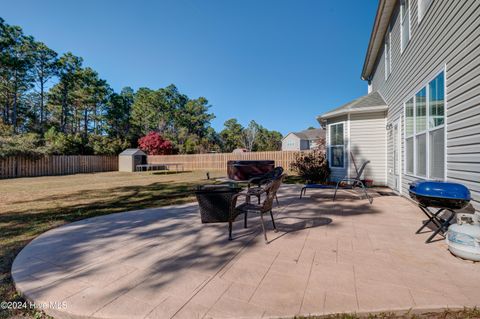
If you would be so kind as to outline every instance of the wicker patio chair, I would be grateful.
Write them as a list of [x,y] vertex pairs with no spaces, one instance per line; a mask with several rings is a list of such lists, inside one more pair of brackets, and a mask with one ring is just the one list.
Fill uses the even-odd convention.
[[[258,200],[259,205],[261,200],[261,196],[259,193],[259,189],[261,189],[261,186],[267,184],[272,181],[278,178],[282,175],[284,171],[283,167],[277,166],[279,167],[276,167],[271,171],[261,176],[258,176],[253,178],[248,181],[248,192],[249,192],[251,196],[256,196]],[[275,194],[275,199],[278,206],[279,202],[277,197]]]
[[[268,241],[263,216],[266,212],[270,214],[274,230],[277,231],[272,211],[273,201],[275,198],[277,192],[281,185],[285,175],[281,175],[281,176],[265,185],[261,186],[262,191],[258,192],[266,195],[262,204],[254,204],[250,203],[250,197],[253,195],[246,192],[239,193],[232,197],[231,210],[229,224],[229,239],[232,240],[232,224],[236,217],[244,213],[244,226],[247,227],[247,217],[249,213],[255,213],[260,214],[261,223],[265,241],[268,245]],[[236,206],[237,199],[242,196],[246,197],[246,202]]]
[[248,188],[252,187],[251,186],[251,185],[260,186],[269,182],[279,177],[283,174],[284,170],[283,167],[277,166],[279,167],[276,167],[271,171],[263,175],[254,177],[249,180],[248,181]]

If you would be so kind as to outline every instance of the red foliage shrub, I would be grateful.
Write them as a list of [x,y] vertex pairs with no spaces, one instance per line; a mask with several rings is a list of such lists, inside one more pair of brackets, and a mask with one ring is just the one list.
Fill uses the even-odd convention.
[[173,147],[172,143],[168,140],[164,139],[161,135],[156,132],[151,132],[138,140],[139,148],[145,152],[149,155],[167,155],[172,153]]
[[325,152],[320,149],[318,149],[311,152],[297,154],[296,158],[291,164],[291,169],[296,172],[308,183],[325,183],[330,175],[331,172],[328,163]]

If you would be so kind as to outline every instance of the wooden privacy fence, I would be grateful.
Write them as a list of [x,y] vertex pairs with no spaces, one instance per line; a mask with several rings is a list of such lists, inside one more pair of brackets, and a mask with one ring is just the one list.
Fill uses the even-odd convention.
[[46,156],[38,158],[12,157],[0,158],[0,178],[31,177],[37,176],[60,175],[110,171],[114,171],[118,170],[118,156],[88,155],[61,155],[57,156]]
[[290,165],[300,151],[272,151],[270,152],[258,152],[236,153],[218,153],[206,154],[172,155],[160,155],[148,156],[148,162],[153,164],[172,163],[180,163],[184,165],[185,170],[226,170],[227,166],[227,161],[232,160],[274,160],[276,166],[281,166],[288,171],[290,170]]

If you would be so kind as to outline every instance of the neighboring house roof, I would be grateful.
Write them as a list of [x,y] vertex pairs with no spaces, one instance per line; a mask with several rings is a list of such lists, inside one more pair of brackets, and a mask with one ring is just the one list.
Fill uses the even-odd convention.
[[350,113],[366,113],[379,111],[386,110],[388,107],[386,103],[380,94],[376,91],[369,94],[356,99],[341,106],[333,110],[323,114],[317,117],[317,120],[321,120]]
[[292,134],[299,138],[303,140],[315,140],[317,139],[325,136],[325,132],[322,128],[318,128],[316,129],[312,129],[306,130],[299,132],[291,132],[284,137],[283,139],[284,139],[291,134]]
[[138,149],[127,149],[125,150],[118,155],[121,156],[125,156],[142,155],[146,155],[142,150]]
[[368,46],[364,64],[361,76],[362,80],[368,80],[373,72],[377,58],[378,54],[381,50],[383,46],[385,34],[389,26],[390,20],[395,8],[397,0],[379,0],[379,3],[375,19]]

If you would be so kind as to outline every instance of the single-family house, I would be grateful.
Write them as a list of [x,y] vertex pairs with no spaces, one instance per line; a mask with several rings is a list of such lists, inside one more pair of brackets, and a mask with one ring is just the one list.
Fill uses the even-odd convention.
[[286,135],[282,140],[282,151],[293,151],[308,150],[316,148],[318,142],[320,138],[325,138],[325,132],[321,127],[316,129],[310,129],[299,132],[291,132]]
[[472,203],[475,209],[480,210],[480,1],[414,0],[379,0],[378,7],[361,75],[362,79],[368,82],[368,94],[318,117],[327,130],[327,150],[333,178],[355,174],[349,155],[350,151],[359,163],[365,160],[371,161],[365,174],[377,184],[387,185],[401,194],[408,196],[409,182],[420,179],[445,180],[462,183],[470,189],[473,198]]

